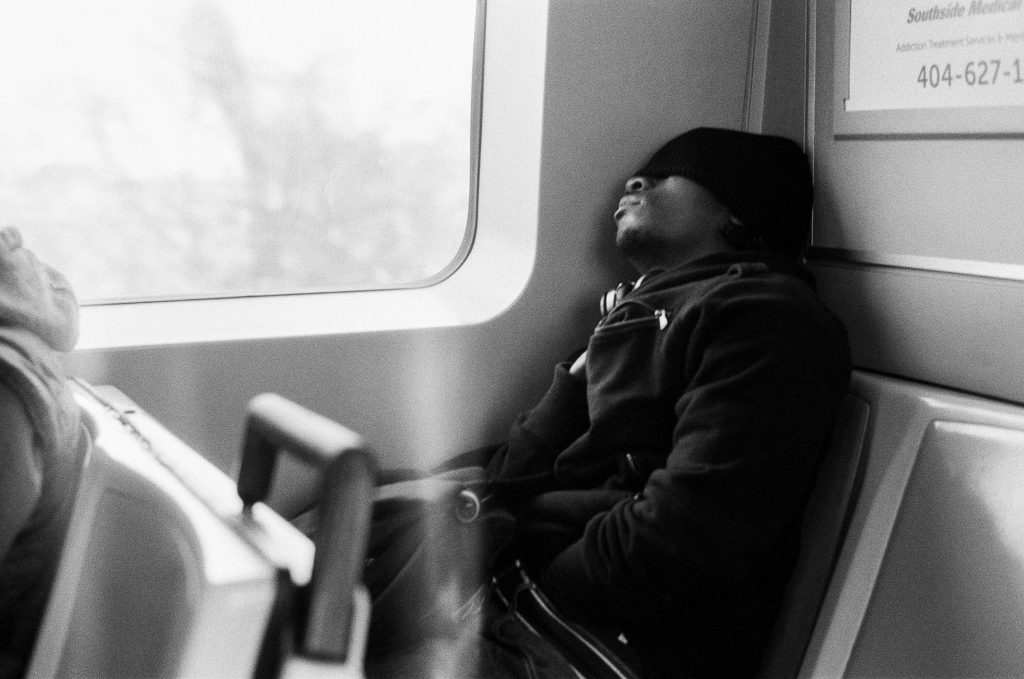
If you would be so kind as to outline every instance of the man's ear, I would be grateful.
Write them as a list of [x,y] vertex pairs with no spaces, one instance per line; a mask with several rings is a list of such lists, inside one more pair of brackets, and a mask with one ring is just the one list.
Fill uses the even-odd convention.
[[760,230],[747,226],[734,216],[730,215],[721,227],[720,233],[732,248],[739,250],[767,251],[768,248],[763,235]]

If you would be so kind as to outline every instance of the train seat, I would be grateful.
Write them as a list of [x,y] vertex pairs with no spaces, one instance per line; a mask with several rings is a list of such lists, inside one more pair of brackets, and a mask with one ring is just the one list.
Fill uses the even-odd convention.
[[869,414],[864,442],[864,464],[855,503],[843,543],[799,671],[799,677],[1003,677],[1024,675],[1024,651],[1019,632],[1024,606],[1024,408],[897,379],[857,371],[851,385],[851,395],[867,404]]
[[[106,677],[253,677],[265,645],[268,623],[279,601],[284,578],[303,586],[312,578],[314,544],[261,503],[247,513],[231,479],[172,435],[115,389],[71,383],[74,395],[94,427],[94,445],[87,460],[67,542],[27,676],[37,679],[73,676]],[[332,664],[334,677],[361,677],[361,652],[358,648],[347,668]],[[357,630],[367,624],[368,606],[364,591],[356,599]],[[352,634],[358,644],[365,635]]]
[[801,533],[801,552],[785,596],[777,625],[760,673],[762,678],[795,677],[813,629],[816,617],[849,522],[850,513],[857,496],[857,487],[864,461],[863,449],[870,411],[869,403],[854,393],[848,393],[840,405],[827,451],[819,470],[814,489],[808,501]]
[[74,384],[75,397],[95,425],[95,443],[87,461],[62,561],[29,671],[29,677],[86,676],[107,677],[248,676],[252,674],[276,587],[276,569],[236,534],[168,469],[84,387]]

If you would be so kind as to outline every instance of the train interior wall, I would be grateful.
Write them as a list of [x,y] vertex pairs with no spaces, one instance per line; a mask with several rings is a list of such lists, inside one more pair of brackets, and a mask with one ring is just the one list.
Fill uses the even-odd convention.
[[[428,466],[448,456],[501,438],[515,415],[530,406],[545,389],[554,363],[584,342],[597,319],[597,295],[633,273],[613,251],[611,211],[630,171],[667,138],[694,125],[715,125],[765,131],[804,139],[813,160],[816,185],[815,220],[809,261],[825,300],[848,325],[857,368],[1019,404],[1024,401],[1024,386],[1015,369],[1024,362],[1024,343],[1019,342],[1024,306],[1021,281],[956,272],[958,264],[1010,261],[1024,250],[1018,189],[1022,143],[1019,136],[886,134],[839,137],[834,128],[835,27],[838,3],[724,2],[713,5],[665,0],[638,5],[614,0],[525,2],[547,16],[539,208],[518,216],[538,223],[534,268],[524,289],[506,310],[487,321],[469,326],[78,351],[71,357],[72,371],[94,383],[113,383],[226,472],[236,467],[245,405],[256,392],[277,391],[361,432],[374,444],[383,466]],[[512,0],[491,0],[488,9],[483,79],[503,77],[490,56],[491,35],[511,30],[501,19]],[[499,146],[483,105],[481,187],[509,180],[487,148]],[[940,262],[928,270],[899,262]],[[496,205],[492,209],[515,212],[516,205]],[[868,253],[866,261],[842,253]],[[493,227],[481,217],[478,231]]]
[[[539,210],[519,215],[538,224],[534,270],[524,290],[505,312],[486,322],[462,327],[413,329],[405,331],[81,351],[72,356],[72,370],[92,382],[114,384],[223,470],[235,469],[245,405],[257,392],[276,391],[361,432],[374,446],[383,466],[427,466],[449,455],[502,438],[514,416],[531,405],[545,390],[554,364],[584,342],[598,318],[597,298],[606,290],[635,273],[614,253],[612,215],[626,177],[669,137],[696,125],[745,126],[751,116],[761,116],[767,44],[752,44],[767,37],[767,15],[748,1],[719,2],[711,12],[702,4],[667,1],[644,3],[643,9],[618,0],[527,2],[547,9],[547,26]],[[481,183],[518,180],[504,175],[500,160],[488,164],[487,149],[501,142],[489,136],[486,77],[502,77],[492,69],[486,44]],[[515,30],[500,21],[511,0],[491,0],[488,10],[488,45],[493,32]],[[797,120],[786,120],[793,134],[802,134],[802,109],[796,107]],[[515,212],[517,205],[499,205],[498,209]],[[492,228],[482,219],[477,230]],[[802,88],[802,70],[794,86]],[[515,44],[515,34],[502,41]]]
[[1017,372],[1022,357],[1021,331],[1024,327],[1024,293],[1017,259],[1024,250],[1020,193],[1010,187],[1021,178],[1020,158],[1024,147],[1019,134],[979,134],[972,131],[970,119],[982,117],[979,109],[964,114],[966,133],[926,134],[911,130],[891,133],[883,126],[875,133],[848,136],[836,135],[834,112],[836,13],[849,8],[831,0],[814,5],[810,35],[815,43],[811,108],[816,186],[814,245],[819,252],[844,254],[814,261],[823,297],[843,316],[849,328],[857,366],[1015,403],[1024,402],[1024,388]]
[[[922,676],[1001,676],[1024,660],[1000,653],[1015,648],[973,592],[1019,583],[1024,566],[1019,537],[1024,513],[1012,485],[1023,475],[1024,385],[1015,373],[1024,358],[1022,282],[1009,275],[1024,248],[1020,196],[1020,135],[882,133],[836,136],[834,85],[836,13],[849,7],[840,0],[802,3],[738,0],[716,3],[602,0],[489,0],[480,173],[482,187],[517,181],[488,150],[502,147],[489,120],[487,78],[501,78],[488,47],[515,48],[515,21],[505,22],[512,7],[530,7],[547,17],[537,208],[519,216],[537,224],[533,274],[506,311],[477,324],[448,327],[78,351],[71,358],[72,371],[94,383],[115,385],[225,472],[237,466],[245,405],[257,392],[276,391],[361,432],[374,445],[382,466],[428,466],[448,456],[502,437],[510,421],[543,393],[555,362],[584,343],[597,318],[597,296],[632,273],[613,250],[611,215],[626,176],[666,139],[695,125],[715,125],[781,134],[805,141],[813,162],[816,182],[815,222],[809,261],[823,297],[848,325],[857,370],[852,391],[865,405],[863,470],[852,516],[804,665],[805,674],[877,676],[899,670]],[[942,618],[982,633],[955,635],[920,623]],[[918,602],[906,598],[917,579],[908,569],[918,568],[929,578]],[[495,227],[486,216],[519,205],[481,205],[480,233]],[[940,537],[926,544],[938,557],[917,548],[930,530]],[[968,537],[971,551],[962,559],[944,558],[960,549]],[[966,558],[991,565],[975,570]],[[957,653],[934,653],[942,643]]]
[[[427,466],[451,454],[501,438],[511,420],[544,392],[553,364],[585,341],[597,317],[597,295],[632,273],[613,251],[611,214],[623,182],[633,168],[666,139],[695,125],[720,125],[782,134],[806,141],[814,163],[817,192],[811,263],[824,298],[848,324],[857,367],[1011,402],[1024,402],[1024,387],[1015,374],[1024,350],[1018,339],[1024,307],[1020,281],[847,260],[834,252],[869,252],[898,263],[903,255],[920,255],[939,262],[998,261],[1007,253],[1023,252],[1019,192],[1015,188],[1022,142],[1015,137],[888,135],[836,138],[833,133],[834,3],[724,2],[713,5],[668,1],[624,3],[619,0],[556,0],[539,4],[547,15],[539,209],[520,216],[537,224],[535,267],[527,285],[505,313],[470,326],[80,351],[71,357],[72,370],[90,381],[116,385],[225,471],[236,466],[245,403],[260,391],[276,391],[360,431],[374,444],[383,465]],[[490,135],[484,106],[481,182],[511,181],[485,150],[499,142]],[[491,0],[487,31],[515,30],[500,23],[504,0]],[[488,67],[485,46],[485,80],[502,76]]]

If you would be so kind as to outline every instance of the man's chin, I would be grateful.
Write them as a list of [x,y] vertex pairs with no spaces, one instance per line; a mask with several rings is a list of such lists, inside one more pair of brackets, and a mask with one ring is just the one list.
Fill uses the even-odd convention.
[[618,250],[624,255],[628,257],[637,255],[641,255],[650,251],[653,245],[651,240],[642,230],[627,227],[617,230],[615,243]]

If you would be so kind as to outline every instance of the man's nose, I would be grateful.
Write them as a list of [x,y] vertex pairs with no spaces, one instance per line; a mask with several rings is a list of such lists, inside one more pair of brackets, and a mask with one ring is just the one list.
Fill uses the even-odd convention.
[[640,176],[635,176],[627,179],[625,186],[626,193],[636,193],[650,188],[651,182],[648,178]]

